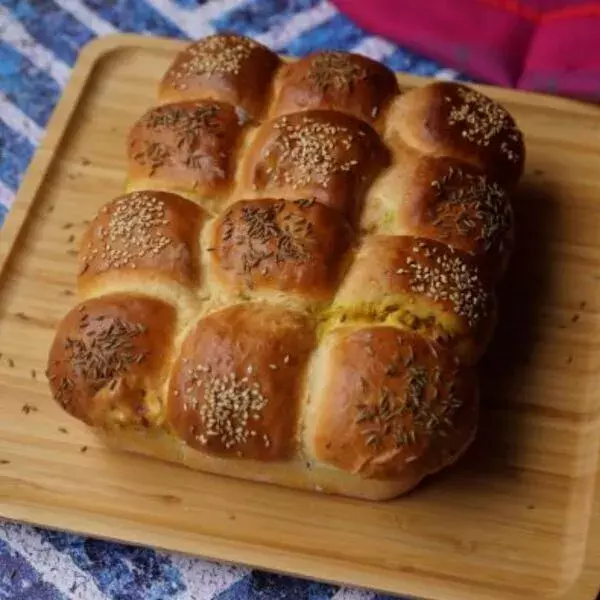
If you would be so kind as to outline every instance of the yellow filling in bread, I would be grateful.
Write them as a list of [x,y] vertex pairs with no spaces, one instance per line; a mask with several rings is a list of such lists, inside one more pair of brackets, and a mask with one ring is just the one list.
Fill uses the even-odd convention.
[[344,325],[374,324],[389,325],[410,329],[436,339],[453,337],[459,333],[456,321],[451,314],[435,309],[427,302],[412,302],[409,307],[406,302],[390,301],[385,302],[366,302],[349,306],[335,306],[323,314],[320,321],[318,330],[319,338],[334,328]]

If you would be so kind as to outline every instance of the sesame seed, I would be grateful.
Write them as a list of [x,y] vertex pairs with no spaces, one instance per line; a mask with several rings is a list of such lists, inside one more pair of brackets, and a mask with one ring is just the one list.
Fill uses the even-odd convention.
[[356,83],[367,78],[367,71],[358,64],[356,58],[349,53],[334,51],[319,52],[312,60],[306,79],[322,92],[326,92],[330,90],[334,90],[339,93],[347,94],[353,92]]
[[[162,233],[161,229],[166,221],[166,207],[164,202],[151,194],[143,192],[137,192],[117,199],[113,204],[108,226],[98,230],[98,237],[102,244],[100,257],[105,264],[101,270],[127,268],[135,268],[139,260],[149,255],[157,255],[172,243],[172,239]],[[93,252],[88,251],[83,262],[90,262],[98,252],[96,247]]]
[[185,376],[192,388],[202,388],[201,397],[186,398],[186,402],[197,410],[204,428],[203,433],[195,438],[202,444],[207,445],[211,438],[216,439],[227,449],[241,446],[247,442],[250,437],[255,437],[258,433],[248,426],[250,419],[258,420],[262,417],[262,413],[268,402],[258,387],[248,387],[247,378],[239,378],[233,373],[223,376],[217,376],[207,372],[201,364],[187,369]]
[[[508,112],[498,103],[478,92],[463,86],[458,86],[456,88],[460,103],[451,107],[448,119],[448,124],[462,127],[461,135],[464,139],[481,147],[488,147],[493,140],[503,132],[507,133],[507,141],[500,142],[500,150],[509,162],[517,163],[520,158],[519,152],[521,137]],[[452,103],[452,99],[446,96],[445,101]]]
[[245,62],[251,55],[253,50],[260,46],[250,38],[214,35],[206,38],[187,48],[183,54],[184,59],[173,73],[173,86],[180,90],[188,87],[180,80],[184,78],[189,78],[199,75],[211,75],[220,74],[235,75],[239,74]]
[[352,132],[346,127],[305,116],[299,121],[291,121],[284,116],[273,125],[279,134],[266,156],[268,162],[270,155],[277,159],[270,178],[277,184],[285,184],[297,189],[313,183],[323,186],[328,185],[333,175],[352,171],[357,164],[352,151],[356,146],[356,140]]
[[455,313],[465,318],[471,328],[477,325],[480,319],[487,314],[487,302],[489,296],[484,287],[477,268],[468,264],[458,255],[451,255],[437,246],[431,246],[432,264],[428,264],[427,260],[423,255],[416,253],[416,259],[408,256],[405,261],[410,278],[409,285],[412,291],[422,294],[436,301],[446,301],[450,302]]

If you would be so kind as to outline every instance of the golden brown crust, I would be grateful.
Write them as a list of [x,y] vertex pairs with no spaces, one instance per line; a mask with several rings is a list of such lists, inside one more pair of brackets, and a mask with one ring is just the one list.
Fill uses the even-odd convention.
[[174,281],[193,289],[197,287],[200,279],[199,250],[199,233],[208,215],[199,206],[174,194],[149,191],[131,193],[119,197],[104,206],[87,228],[80,245],[78,286],[81,293],[85,294],[100,285],[117,272],[121,278],[136,275],[146,282],[158,280]]
[[478,168],[451,158],[413,156],[411,152],[404,149],[396,153],[396,162],[378,180],[370,190],[362,220],[362,227],[368,233],[389,233],[397,235],[411,235],[439,241],[479,258],[483,267],[489,272],[494,281],[498,281],[506,268],[514,244],[514,220],[512,207],[508,194],[500,184]]
[[159,89],[159,100],[164,103],[193,100],[208,99],[229,103],[237,107],[254,119],[260,119],[267,99],[273,74],[280,64],[280,58],[266,47],[251,39],[233,34],[214,34],[190,45],[178,55],[163,77]]
[[276,96],[271,109],[271,117],[314,109],[333,110],[346,113],[373,124],[377,121],[390,98],[400,93],[395,75],[384,65],[366,57],[348,52],[324,51],[311,54],[282,68],[276,82]]
[[211,200],[202,204],[212,212],[219,206],[219,202],[231,189],[235,172],[236,150],[244,123],[231,105],[214,101],[193,102],[183,102],[155,107],[146,112],[132,128],[129,136],[128,159],[128,187],[130,191],[142,189],[153,189],[184,193],[200,201]]
[[124,447],[208,472],[362,498],[388,499],[409,491],[425,477],[454,462],[470,444],[477,426],[477,386],[470,368],[484,353],[496,323],[495,286],[503,273],[513,244],[513,215],[508,196],[523,173],[524,140],[513,118],[498,104],[463,84],[438,82],[401,94],[395,77],[385,66],[355,54],[327,50],[288,64],[254,40],[232,34],[217,34],[196,42],[178,54],[159,84],[159,105],[146,112],[130,130],[127,192],[106,205],[87,229],[80,247],[78,287],[86,301],[71,311],[59,325],[47,362],[52,395],[69,412]]
[[413,235],[433,239],[478,257],[482,256],[482,263],[494,272],[492,279],[497,282],[507,265],[514,238],[514,221],[512,207],[507,192],[495,181],[477,168],[446,158],[425,158],[420,163],[416,171],[413,192],[401,206],[402,217],[414,227]]
[[491,337],[496,321],[495,301],[492,288],[486,275],[471,257],[444,244],[431,240],[406,236],[371,236],[365,239],[341,287],[332,307],[333,323],[353,322],[390,323],[413,328],[453,349],[467,362],[473,363],[481,356]]
[[314,491],[325,494],[334,494],[374,501],[388,500],[396,497],[414,486],[414,480],[366,479],[329,466],[325,464],[313,464],[308,469],[305,458],[299,456],[289,460],[271,461],[267,464],[259,459],[238,459],[218,456],[198,451],[184,444],[181,439],[164,429],[147,430],[129,429],[112,430],[106,434],[99,432],[101,441],[116,450],[145,456],[179,465],[184,465],[190,469],[227,477],[288,487],[292,489]]
[[59,325],[48,358],[47,374],[54,398],[68,413],[89,425],[107,428],[122,426],[155,426],[162,421],[162,399],[159,392],[168,375],[166,366],[170,364],[176,315],[174,307],[151,297],[133,294],[112,294],[80,303],[66,315]]
[[172,372],[168,400],[168,420],[172,428],[188,445],[201,451],[221,456],[240,457],[270,461],[292,459],[297,444],[296,433],[299,404],[308,355],[315,343],[314,329],[303,315],[274,306],[249,303],[230,307],[201,319],[186,338]]
[[352,231],[344,219],[335,211],[313,200],[286,201],[275,199],[261,199],[236,202],[216,221],[211,256],[214,270],[220,280],[235,293],[251,296],[264,290],[283,292],[299,296],[304,300],[321,302],[329,300],[336,290],[347,263],[349,249],[353,239]]
[[[348,328],[335,332],[332,340],[325,344],[328,354],[323,372],[325,376],[312,400],[315,405],[313,422],[309,428],[310,444],[315,459],[329,464],[339,469],[368,478],[408,480],[414,485],[426,475],[451,462],[464,451],[473,438],[477,421],[478,392],[474,373],[460,365],[452,353],[419,335],[391,327],[371,327],[355,330]],[[445,443],[451,434],[452,444]]]
[[525,150],[522,135],[513,118],[504,108],[490,98],[467,86],[452,82],[437,82],[420,88],[415,88],[398,98],[390,107],[387,119],[385,137],[388,143],[394,144],[394,138],[398,137],[421,152],[437,156],[450,156],[481,168],[509,188],[514,187],[522,175],[525,157]]
[[284,116],[265,124],[260,130],[247,153],[242,175],[244,192],[249,194],[279,196],[289,199],[314,197],[318,201],[339,211],[354,225],[362,204],[363,195],[374,178],[389,162],[388,152],[373,129],[365,123],[347,115],[332,111],[313,110]]

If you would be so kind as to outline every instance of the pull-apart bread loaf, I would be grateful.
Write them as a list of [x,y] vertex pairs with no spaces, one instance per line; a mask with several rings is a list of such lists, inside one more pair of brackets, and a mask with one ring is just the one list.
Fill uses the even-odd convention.
[[78,282],[80,301],[60,323],[48,358],[48,377],[54,398],[68,413],[101,432],[108,443],[209,472],[294,487],[377,500],[393,498],[415,487],[423,478],[455,462],[473,440],[478,422],[478,390],[473,368],[491,340],[498,315],[494,289],[507,267],[513,245],[513,213],[509,197],[523,171],[524,147],[521,133],[509,113],[490,98],[460,83],[440,82],[402,92],[392,71],[370,59],[345,52],[318,52],[296,62],[286,62],[252,39],[215,34],[182,50],[161,80],[157,102],[132,127],[128,143],[127,190],[101,207],[80,243]]

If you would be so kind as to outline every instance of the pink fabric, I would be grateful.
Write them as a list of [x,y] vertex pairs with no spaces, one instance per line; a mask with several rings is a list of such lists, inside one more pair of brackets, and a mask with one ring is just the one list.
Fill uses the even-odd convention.
[[580,0],[333,0],[339,9],[368,31],[390,39],[407,48],[430,57],[482,81],[505,86],[567,95],[590,100],[600,100],[600,3]]

